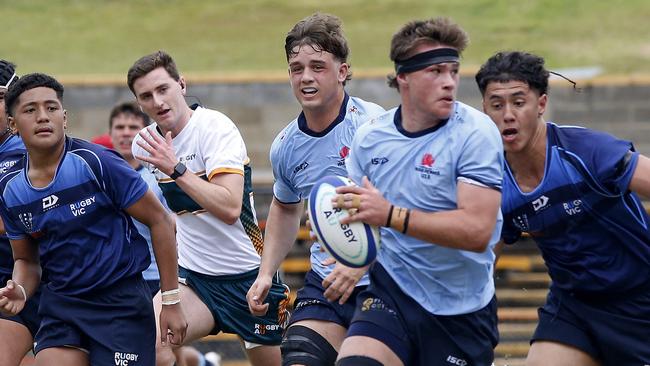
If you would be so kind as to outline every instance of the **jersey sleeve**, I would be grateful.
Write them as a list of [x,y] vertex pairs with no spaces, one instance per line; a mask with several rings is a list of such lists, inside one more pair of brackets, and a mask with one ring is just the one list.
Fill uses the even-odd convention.
[[227,116],[220,114],[216,126],[212,124],[207,128],[203,128],[200,134],[200,148],[202,151],[208,180],[220,173],[234,173],[244,175],[244,166],[247,162],[247,154],[244,141],[239,131],[231,120]]
[[622,194],[627,191],[638,162],[638,153],[634,151],[633,144],[629,141],[619,139],[609,134],[587,130],[589,134],[580,140],[582,147],[578,150],[582,161],[587,165],[587,169],[599,185],[606,190],[609,194],[616,195]]
[[361,186],[362,182],[361,182],[364,175],[368,175],[363,171],[362,156],[362,150],[360,144],[363,138],[361,133],[357,133],[352,141],[351,148],[348,156],[345,160],[345,164],[348,175],[349,178],[354,181],[357,185]]
[[497,129],[491,121],[487,121],[483,124],[479,120],[479,128],[473,129],[468,135],[462,150],[457,167],[457,179],[471,182],[497,190],[501,192],[504,170],[504,161],[503,148],[500,136]]
[[[6,233],[5,235],[10,239],[16,240],[26,238],[27,234],[24,230],[25,226],[15,220],[15,219],[8,210],[6,204],[3,199],[0,198],[0,217],[2,220]],[[27,220],[32,218],[24,218]]]
[[110,197],[115,206],[121,209],[128,208],[143,197],[148,189],[147,183],[141,178],[140,174],[129,165],[123,159],[118,153],[111,150],[103,150],[100,154],[100,161],[102,168],[101,177],[98,178],[104,186],[105,193]]
[[501,232],[501,238],[505,244],[513,244],[517,242],[521,238],[522,232],[514,225],[510,221],[504,220]]
[[289,179],[286,169],[285,158],[282,152],[282,147],[280,139],[276,138],[271,147],[270,156],[270,160],[274,176],[273,193],[275,198],[283,203],[297,203],[301,201],[301,197],[295,190]]

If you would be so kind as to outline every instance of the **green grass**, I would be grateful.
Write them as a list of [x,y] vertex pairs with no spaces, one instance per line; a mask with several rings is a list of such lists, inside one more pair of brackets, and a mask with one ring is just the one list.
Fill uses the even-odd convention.
[[40,0],[10,1],[0,0],[0,11],[3,27],[0,33],[0,56],[18,63],[20,73],[40,71],[59,75],[98,75],[124,77],[129,67],[139,56],[164,48],[173,55],[182,71],[191,74],[229,74],[241,72],[284,73],[287,68],[282,46],[286,33],[295,22],[317,10],[336,14],[342,18],[352,51],[351,63],[356,70],[389,69],[388,50],[391,35],[402,24],[411,19],[449,15],[469,32],[471,43],[464,56],[464,65],[477,68],[488,56],[501,49],[519,49],[537,53],[545,57],[550,68],[600,66],[609,74],[650,73],[650,0],[556,0],[536,1],[474,0],[470,1],[452,0],[409,1],[401,0],[295,0],[209,1],[151,0],[136,1],[116,0]]

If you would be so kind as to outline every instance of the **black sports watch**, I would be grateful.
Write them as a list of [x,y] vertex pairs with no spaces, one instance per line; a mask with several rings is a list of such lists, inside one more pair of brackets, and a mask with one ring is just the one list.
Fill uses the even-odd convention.
[[180,162],[176,164],[171,175],[170,176],[171,179],[176,180],[186,172],[187,168],[182,162]]

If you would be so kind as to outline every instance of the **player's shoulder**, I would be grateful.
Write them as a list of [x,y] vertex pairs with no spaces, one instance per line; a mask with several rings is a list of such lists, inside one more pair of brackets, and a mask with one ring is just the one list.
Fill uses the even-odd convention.
[[236,127],[233,121],[225,114],[216,110],[196,105],[198,106],[193,106],[194,111],[191,118],[195,120],[195,123],[200,129],[218,132],[224,132],[224,129],[232,129]]
[[376,116],[380,114],[385,113],[385,109],[381,106],[375,103],[367,101],[361,98],[353,96],[350,96],[347,106],[346,114],[363,118],[367,118]]
[[547,132],[550,138],[551,143],[558,145],[564,149],[571,150],[597,149],[605,146],[602,145],[618,141],[623,141],[610,134],[602,131],[594,130],[580,126],[572,125],[559,125],[552,122],[547,122]]
[[395,114],[398,109],[398,106],[387,111],[384,111],[370,118],[362,125],[358,129],[355,135],[355,140],[360,141],[369,141],[367,136],[378,135],[388,133],[392,133],[396,131],[395,122],[394,123]]
[[24,143],[20,137],[15,135],[10,135],[5,141],[0,144],[0,154],[9,152],[20,151],[24,151],[25,149]]

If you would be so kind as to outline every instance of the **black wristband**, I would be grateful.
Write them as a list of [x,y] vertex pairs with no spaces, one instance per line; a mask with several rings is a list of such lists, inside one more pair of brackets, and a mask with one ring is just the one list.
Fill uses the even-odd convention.
[[411,211],[409,208],[406,213],[406,215],[404,221],[404,226],[402,232],[404,234],[407,232],[409,221]]
[[391,219],[392,219],[392,215],[394,207],[395,206],[391,204],[390,209],[389,207],[389,212],[387,221],[385,225],[386,227],[390,227]]

